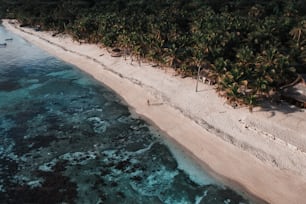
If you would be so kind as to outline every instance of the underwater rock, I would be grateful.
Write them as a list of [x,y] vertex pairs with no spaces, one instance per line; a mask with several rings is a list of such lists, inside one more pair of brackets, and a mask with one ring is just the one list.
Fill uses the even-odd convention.
[[38,170],[44,172],[52,172],[54,168],[54,166],[58,163],[58,159],[54,158],[56,159],[54,159],[51,161],[43,164],[38,167]]
[[75,152],[71,153],[69,152],[59,157],[60,159],[69,161],[69,164],[72,165],[80,164],[81,165],[85,165],[88,161],[96,158],[96,153],[94,152]]
[[[37,171],[36,175],[41,178],[38,182],[34,181],[27,184],[6,183],[6,195],[0,194],[0,202],[7,201],[4,203],[44,203],[48,204],[57,203],[75,203],[77,193],[76,189],[76,184],[70,181],[69,177],[63,176],[61,173],[64,169],[65,164],[60,162],[54,166],[53,172],[45,172]],[[32,185],[36,183],[38,185]]]
[[27,183],[27,187],[28,185],[31,189],[35,188],[38,188],[42,186],[42,182],[44,181],[41,180],[32,180],[34,181],[30,181]]
[[104,133],[109,125],[109,123],[107,122],[102,120],[101,118],[97,117],[92,117],[87,119],[89,120],[87,121],[91,122],[92,126],[93,126],[94,132],[99,134]]
[[20,84],[18,82],[14,81],[10,81],[6,80],[8,81],[0,81],[0,91],[10,92],[21,88]]

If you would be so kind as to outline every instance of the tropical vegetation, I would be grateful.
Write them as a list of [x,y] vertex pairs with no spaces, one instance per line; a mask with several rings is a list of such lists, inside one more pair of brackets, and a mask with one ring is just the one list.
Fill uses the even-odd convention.
[[81,1],[67,0],[54,0],[50,1],[34,0],[0,0],[0,18],[17,18],[23,25],[38,26],[45,30],[53,30],[69,34],[75,39],[95,43],[101,43],[105,46],[130,50],[133,55],[176,69],[183,76],[195,76],[199,67],[205,67],[216,83],[217,90],[231,101],[236,101],[252,105],[260,99],[272,97],[280,87],[291,82],[296,78],[298,73],[306,73],[306,5],[303,0],[270,0],[230,0],[226,1],[216,0],[96,0]]

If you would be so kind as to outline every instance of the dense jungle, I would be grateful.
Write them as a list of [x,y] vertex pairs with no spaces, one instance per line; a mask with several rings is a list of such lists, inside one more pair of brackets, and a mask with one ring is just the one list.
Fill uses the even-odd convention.
[[42,30],[50,30],[71,35],[75,40],[92,43],[100,43],[106,47],[129,50],[130,54],[145,60],[175,69],[182,77],[191,76],[196,76],[199,68],[204,69],[208,78],[215,83],[217,91],[229,100],[252,106],[263,99],[270,99],[276,95],[282,87],[296,80],[299,75],[306,72],[306,3],[302,0],[274,0],[270,1],[262,0],[231,0],[227,1],[213,0],[152,0],[148,1],[140,0],[89,0],[85,1],[63,0],[0,0],[0,17],[18,19],[22,26],[38,26]]

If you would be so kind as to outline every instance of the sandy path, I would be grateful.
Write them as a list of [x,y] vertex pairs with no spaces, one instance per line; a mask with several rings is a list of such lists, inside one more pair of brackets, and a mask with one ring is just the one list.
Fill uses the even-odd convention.
[[[112,89],[123,98],[134,111],[146,118],[158,127],[172,139],[178,143],[207,169],[224,182],[235,186],[239,190],[246,190],[250,193],[259,197],[270,203],[304,203],[306,188],[306,113],[302,111],[297,111],[293,108],[275,107],[270,107],[266,110],[257,107],[253,113],[249,113],[247,108],[234,109],[224,103],[223,99],[219,98],[211,86],[200,84],[199,92],[195,93],[195,80],[175,77],[173,71],[154,68],[147,64],[130,64],[130,60],[125,61],[121,58],[112,58],[108,52],[96,45],[81,44],[74,42],[67,36],[52,37],[51,33],[45,32],[36,32],[28,28],[18,28],[4,20],[3,24],[6,28],[53,55],[65,61],[75,65]],[[146,104],[148,99],[151,105]]]

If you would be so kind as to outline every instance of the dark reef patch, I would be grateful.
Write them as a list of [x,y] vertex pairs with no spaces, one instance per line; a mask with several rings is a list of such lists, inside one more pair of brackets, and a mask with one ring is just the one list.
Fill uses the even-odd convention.
[[8,92],[13,91],[22,87],[20,85],[18,82],[11,80],[7,80],[5,81],[0,81],[0,91],[4,91]]
[[59,162],[52,168],[53,172],[47,172],[39,171],[35,172],[35,176],[36,175],[43,180],[39,186],[31,186],[26,184],[22,185],[14,184],[12,183],[8,185],[5,197],[6,203],[42,203],[46,204],[63,203],[69,203],[74,204],[77,194],[77,185],[70,181],[69,177],[61,175],[65,169],[65,165],[63,162]]

